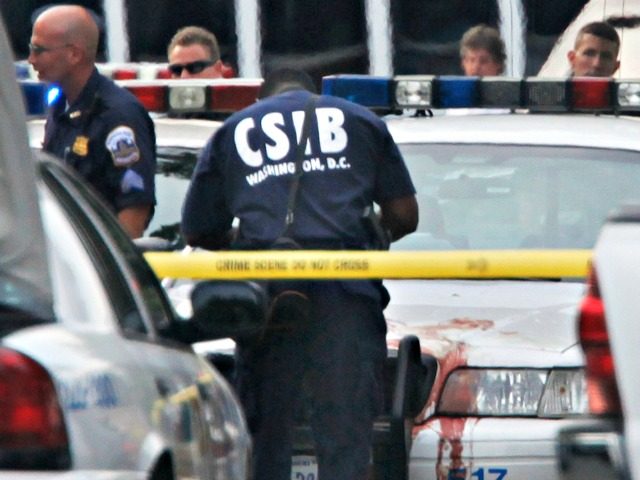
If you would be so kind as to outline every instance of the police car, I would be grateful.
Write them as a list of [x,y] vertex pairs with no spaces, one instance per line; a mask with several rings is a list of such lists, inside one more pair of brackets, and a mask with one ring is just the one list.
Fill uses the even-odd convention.
[[[230,387],[221,374],[194,352],[190,345],[197,340],[217,338],[220,325],[205,312],[196,312],[188,319],[176,317],[154,273],[116,221],[80,178],[55,159],[29,149],[24,114],[12,65],[0,61],[0,198],[0,283],[0,479],[109,479],[116,480],[193,478],[250,479],[251,444],[242,412]],[[215,286],[201,297],[204,309],[217,309]],[[10,48],[0,24],[0,49],[3,59],[11,58]]]
[[[466,77],[387,77],[335,76],[324,80],[325,93],[342,96],[380,111],[403,154],[416,186],[421,215],[418,231],[391,246],[393,251],[426,252],[495,252],[493,258],[508,257],[521,251],[534,265],[540,253],[548,251],[569,255],[576,252],[589,253],[608,210],[635,196],[640,174],[640,122],[619,113],[638,110],[638,83],[606,79],[482,79]],[[577,305],[584,291],[584,275],[563,271],[561,262],[540,279],[527,271],[492,274],[495,262],[471,256],[466,269],[477,273],[478,279],[435,278],[385,280],[392,299],[385,312],[389,328],[388,343],[394,353],[405,338],[418,338],[423,368],[435,357],[438,366],[432,383],[421,376],[422,386],[411,400],[421,402],[412,419],[407,438],[398,440],[401,453],[394,460],[407,463],[389,478],[424,478],[507,479],[556,478],[555,443],[558,430],[587,412],[582,357],[574,326]],[[313,456],[301,459],[294,474],[314,474]],[[173,143],[186,145],[196,138],[186,129],[185,137]],[[207,95],[191,93],[188,98],[203,98]]]

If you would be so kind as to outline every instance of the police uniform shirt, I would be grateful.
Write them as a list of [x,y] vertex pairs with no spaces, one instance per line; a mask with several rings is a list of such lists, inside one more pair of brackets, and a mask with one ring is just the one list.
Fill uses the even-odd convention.
[[46,122],[43,149],[63,159],[65,163],[76,169],[102,196],[115,212],[132,206],[155,205],[155,195],[154,178],[156,162],[155,151],[155,133],[153,123],[147,112],[132,94],[100,74],[96,68],[77,100],[67,108],[66,100],[62,94],[52,106]]
[[[182,230],[188,235],[221,235],[228,230],[234,217],[239,218],[239,246],[264,245],[276,239],[284,229],[288,195],[295,164],[295,149],[302,127],[305,107],[310,94],[302,90],[296,90],[265,99],[230,117],[209,142],[200,155],[183,209]],[[333,96],[320,96],[315,107],[316,113],[305,154],[291,235],[307,247],[322,246],[324,241],[337,241],[336,245],[329,244],[326,248],[354,247],[364,249],[369,237],[361,219],[365,206],[415,194],[415,190],[403,159],[384,122],[364,107]]]

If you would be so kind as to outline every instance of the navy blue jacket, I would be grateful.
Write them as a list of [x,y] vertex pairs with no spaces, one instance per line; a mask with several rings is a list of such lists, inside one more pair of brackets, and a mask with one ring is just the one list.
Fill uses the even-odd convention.
[[131,206],[155,205],[155,192],[154,177],[156,165],[154,126],[149,114],[132,94],[100,74],[95,70],[77,100],[68,107],[62,94],[51,107],[46,123],[43,149],[61,158],[79,172],[100,194],[115,212]]
[[[200,155],[184,205],[182,227],[186,235],[218,236],[229,230],[234,216],[240,220],[238,243],[242,247],[266,245],[276,239],[284,229],[288,195],[295,164],[295,149],[302,127],[305,106],[310,94],[302,90],[296,90],[265,99],[231,116],[215,134]],[[336,97],[320,96],[315,107],[315,120],[311,128],[310,141],[305,154],[292,231],[292,236],[304,245],[329,245],[365,248],[372,238],[361,220],[365,208],[374,204],[415,194],[415,190],[402,157],[383,121],[364,107]]]

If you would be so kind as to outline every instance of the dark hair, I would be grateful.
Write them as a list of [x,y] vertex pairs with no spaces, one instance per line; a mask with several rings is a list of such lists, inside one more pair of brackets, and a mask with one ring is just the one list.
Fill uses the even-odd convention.
[[584,25],[579,31],[576,37],[575,46],[577,47],[582,38],[586,33],[600,38],[608,40],[614,43],[619,47],[620,45],[620,39],[618,33],[612,25],[606,21],[596,21]]
[[640,16],[633,15],[629,16],[612,16],[607,18],[606,22],[615,28],[635,28],[640,26]]
[[464,57],[466,50],[470,49],[472,50],[483,49],[487,51],[497,63],[503,65],[506,59],[505,46],[498,30],[485,24],[479,24],[466,31],[463,36],[460,43],[460,58]]
[[289,68],[283,68],[274,70],[266,75],[262,85],[258,94],[259,99],[264,98],[291,90],[302,89],[313,93],[317,93],[316,87],[310,75],[301,70]]
[[209,51],[209,60],[216,62],[220,59],[220,51],[218,42],[216,36],[211,32],[199,26],[188,26],[180,29],[175,33],[170,42],[167,49],[167,56],[169,56],[174,48],[179,45],[182,46],[201,45]]

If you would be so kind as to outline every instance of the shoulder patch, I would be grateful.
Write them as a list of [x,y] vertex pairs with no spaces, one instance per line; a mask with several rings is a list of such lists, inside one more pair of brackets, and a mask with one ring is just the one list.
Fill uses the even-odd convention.
[[107,149],[111,154],[115,166],[120,167],[125,167],[137,162],[140,158],[140,153],[135,140],[135,135],[132,129],[127,126],[118,126],[107,135],[105,145]]
[[122,193],[128,193],[132,191],[144,191],[144,179],[137,173],[133,170],[127,169],[125,173],[122,178],[120,186]]

